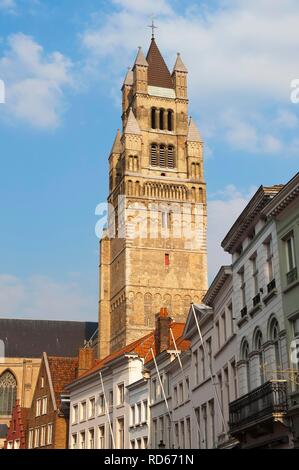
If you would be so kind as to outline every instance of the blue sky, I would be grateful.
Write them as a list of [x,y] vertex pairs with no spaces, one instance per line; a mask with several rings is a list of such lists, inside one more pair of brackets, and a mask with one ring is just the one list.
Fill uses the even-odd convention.
[[189,71],[190,113],[197,122],[205,141],[205,166],[209,200],[209,253],[210,279],[221,263],[230,261],[219,248],[219,243],[258,185],[287,182],[299,169],[299,106],[290,102],[290,82],[299,76],[299,11],[296,0],[220,0],[216,1],[118,0],[0,0],[0,77],[6,84],[6,104],[0,104],[0,209],[1,213],[0,250],[0,315],[26,318],[97,319],[98,243],[94,230],[96,221],[95,208],[107,195],[107,159],[116,131],[120,124],[121,85],[128,66],[132,65],[139,45],[147,52],[151,33],[147,26],[154,14],[158,25],[157,42],[169,66],[173,66],[176,52],[180,51]]

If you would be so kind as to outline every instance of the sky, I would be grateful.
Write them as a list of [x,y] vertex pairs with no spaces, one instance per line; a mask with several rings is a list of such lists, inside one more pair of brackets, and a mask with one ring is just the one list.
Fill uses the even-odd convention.
[[205,173],[208,195],[208,225],[209,277],[211,281],[221,265],[231,261],[219,246],[229,228],[259,186],[286,183],[299,169],[299,105],[291,101],[291,82],[299,77],[299,9],[297,0],[211,0],[207,1],[143,0],[0,0],[0,78],[5,84],[6,97],[5,104],[0,104],[0,313],[1,317],[83,320],[97,320],[98,276],[98,240],[95,234],[95,206],[106,200],[108,188],[108,157],[117,129],[120,125],[121,87],[127,68],[133,65],[139,45],[146,53],[149,46],[151,33],[148,27],[153,16],[158,27],[156,34],[157,43],[171,70],[175,61],[176,52],[180,52],[189,73],[190,114],[195,120],[205,140]]

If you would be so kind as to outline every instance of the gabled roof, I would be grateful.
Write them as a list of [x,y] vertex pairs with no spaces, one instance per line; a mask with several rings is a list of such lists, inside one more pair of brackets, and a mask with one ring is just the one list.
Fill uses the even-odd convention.
[[252,226],[258,219],[262,215],[262,211],[273,198],[283,187],[282,185],[274,185],[276,186],[267,187],[261,186],[257,191],[240,215],[222,242],[221,246],[223,247],[225,251],[232,253],[238,248],[246,236],[248,231],[252,228]]
[[136,65],[148,67],[149,64],[148,64],[147,60],[146,60],[141,47],[139,47],[138,50],[137,56],[135,61],[134,66]]
[[207,305],[212,306],[213,303],[218,294],[228,278],[233,276],[232,275],[232,267],[230,266],[222,266],[218,272],[203,299],[203,302]]
[[119,129],[118,128],[117,133],[111,150],[111,154],[121,154],[122,152],[121,134]]
[[60,397],[61,393],[67,385],[75,379],[77,375],[78,365],[78,358],[52,357],[48,357],[44,352],[44,357],[46,368],[48,375],[48,379],[52,395],[54,409],[59,408],[60,404]]
[[188,71],[186,67],[182,61],[180,54],[181,53],[177,53],[177,58],[174,67],[173,72],[181,72],[188,73]]
[[192,117],[190,117],[188,132],[187,141],[192,142],[198,142],[202,143],[203,141],[203,140],[199,131]]
[[146,59],[149,66],[148,71],[148,85],[157,87],[166,88],[174,88],[174,87],[171,75],[167,66],[158,48],[154,38],[153,37]]
[[[194,312],[197,318],[198,322],[200,326],[207,321],[212,319],[213,315],[213,309],[205,304],[191,304],[183,334],[183,338],[187,339],[191,338],[195,331],[195,334],[198,334],[197,327],[194,316]],[[193,307],[195,308],[193,312]]]
[[124,134],[140,135],[141,133],[139,125],[133,112],[132,108],[130,108],[129,114],[126,126],[124,132]]
[[266,207],[263,212],[268,216],[276,217],[285,209],[296,199],[297,199],[299,206],[299,173],[297,173],[278,193],[271,201]]

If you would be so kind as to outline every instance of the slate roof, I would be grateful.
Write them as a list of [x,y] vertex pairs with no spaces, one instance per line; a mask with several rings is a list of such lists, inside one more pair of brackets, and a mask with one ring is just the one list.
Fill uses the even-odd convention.
[[159,50],[154,38],[153,37],[146,59],[149,66],[148,71],[148,85],[157,87],[166,88],[174,88],[174,86],[171,75],[167,66]]
[[187,73],[188,71],[181,58],[180,53],[177,53],[177,58],[174,67],[173,72],[177,71],[178,72],[182,72]]
[[131,107],[129,113],[129,114],[126,126],[124,132],[124,134],[128,134],[139,135],[141,134],[140,128],[132,109]]
[[203,142],[203,140],[201,135],[195,123],[191,117],[190,119],[188,133],[187,141],[192,142]]
[[79,348],[83,346],[85,341],[91,340],[92,335],[96,332],[98,325],[94,322],[51,321],[35,320],[0,319],[0,340],[4,341],[5,351],[5,356],[12,358],[24,357],[29,358],[40,358],[45,350],[49,356],[73,357],[77,357]]
[[140,48],[139,46],[137,55],[134,66],[135,65],[143,66],[147,67],[148,65],[148,64],[147,60],[146,60],[141,47]]
[[111,154],[118,154],[122,153],[121,135],[120,131],[118,128],[117,133],[111,150]]

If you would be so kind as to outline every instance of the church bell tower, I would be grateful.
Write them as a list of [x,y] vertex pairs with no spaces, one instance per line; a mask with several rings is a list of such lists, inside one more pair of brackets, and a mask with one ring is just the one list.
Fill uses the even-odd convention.
[[179,53],[171,74],[164,60],[153,35],[147,57],[139,47],[133,68],[128,71],[122,89],[122,130],[117,132],[109,159],[110,174],[109,194],[108,201],[110,206],[109,229],[103,235],[100,246],[99,350],[100,358],[153,331],[155,314],[165,306],[176,321],[185,321],[191,302],[199,303],[207,290],[206,216],[206,187],[204,179],[203,150],[203,141],[194,121],[188,117],[188,72]]

